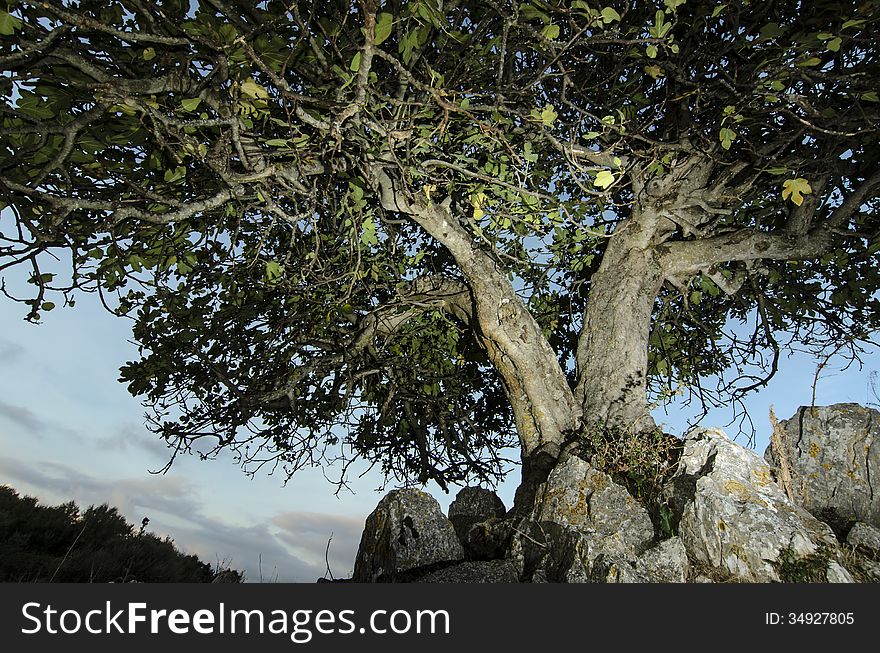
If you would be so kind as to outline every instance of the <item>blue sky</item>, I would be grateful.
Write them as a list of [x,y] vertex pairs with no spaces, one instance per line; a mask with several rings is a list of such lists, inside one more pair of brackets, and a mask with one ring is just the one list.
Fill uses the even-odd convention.
[[[164,444],[143,428],[143,408],[117,380],[119,366],[137,355],[126,322],[106,313],[94,296],[84,296],[73,309],[58,308],[45,314],[42,325],[25,323],[26,306],[0,300],[0,481],[50,504],[75,499],[82,507],[106,502],[116,506],[137,526],[146,515],[153,533],[171,536],[180,548],[212,563],[221,562],[246,571],[249,581],[313,581],[324,574],[326,541],[332,536],[329,559],[335,577],[349,576],[364,522],[381,497],[382,477],[375,473],[351,480],[352,491],[334,495],[335,488],[319,470],[304,470],[285,485],[283,477],[262,474],[251,480],[228,457],[209,462],[182,456],[165,475],[150,474],[168,460]],[[815,363],[805,356],[782,360],[780,372],[767,388],[748,402],[758,430],[755,446],[762,453],[769,437],[768,407],[772,403],[780,420],[792,416],[799,405],[810,404]],[[870,390],[870,374],[880,370],[880,355],[865,356],[865,366],[842,372],[839,364],[830,364],[817,385],[817,404],[876,401]],[[692,413],[686,409],[654,414],[671,432],[681,432]],[[498,492],[509,507],[519,477],[516,470]],[[730,410],[718,410],[702,423],[721,427],[731,419]],[[455,496],[431,487],[427,488],[445,508]]]

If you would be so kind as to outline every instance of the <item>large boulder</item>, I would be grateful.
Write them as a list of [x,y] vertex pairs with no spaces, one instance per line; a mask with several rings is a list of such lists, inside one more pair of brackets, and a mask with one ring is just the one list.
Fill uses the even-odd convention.
[[[784,452],[789,464],[795,501],[818,518],[831,524],[841,537],[855,521],[861,521],[880,528],[880,412],[855,404],[847,403],[821,407],[801,407],[793,418],[780,423]],[[765,457],[772,465],[778,465],[779,456],[772,446],[766,450]]]
[[577,457],[573,456],[555,468],[540,489],[532,519],[537,523],[550,522],[568,527],[583,533],[601,544],[601,549],[614,550],[634,556],[641,552],[654,538],[654,529],[649,515],[645,508],[634,499],[624,487],[615,483],[609,475],[592,467],[589,463]]
[[[452,524],[469,557],[476,559],[483,559],[497,557],[491,554],[495,547],[485,547],[479,539],[475,540],[473,548],[469,546],[469,533],[474,525],[492,520],[498,520],[504,518],[507,512],[503,502],[493,491],[478,487],[464,487],[457,495],[450,505],[448,513],[449,520]],[[475,536],[479,538],[479,533]]]
[[356,560],[352,581],[357,582],[389,582],[405,580],[419,570],[424,570],[463,560],[465,556],[451,523],[447,519],[437,501],[427,493],[414,489],[404,489],[390,492],[380,502],[375,510],[367,518]]
[[[654,539],[654,528],[647,511],[621,486],[615,483],[610,476],[594,468],[581,458],[572,456],[556,467],[538,490],[534,510],[528,518],[515,525],[508,555],[516,564],[522,580],[546,579],[551,582],[588,582],[600,581],[612,573],[594,566],[598,560],[613,560],[634,568],[639,554],[647,548]],[[636,575],[624,573],[627,579],[636,579]]]
[[754,452],[730,440],[721,430],[701,429],[686,435],[678,476],[687,478],[688,482],[677,486],[692,488],[693,495],[685,503],[679,526],[679,534],[691,560],[721,576],[748,582],[770,582],[786,580],[780,570],[788,564],[826,559],[826,552],[836,550],[837,542],[831,529],[791,501],[777,484],[767,463]]

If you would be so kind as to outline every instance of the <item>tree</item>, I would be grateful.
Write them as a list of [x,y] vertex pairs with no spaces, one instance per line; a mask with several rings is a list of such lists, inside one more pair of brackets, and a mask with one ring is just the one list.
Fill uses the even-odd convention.
[[[112,310],[131,317],[143,357],[122,368],[122,380],[156,410],[154,428],[183,452],[201,440],[239,452],[245,465],[283,464],[289,473],[305,465],[364,458],[397,477],[445,483],[500,477],[507,448],[518,444],[524,471],[517,507],[527,506],[531,490],[573,446],[658,442],[649,407],[683,389],[703,403],[734,400],[772,377],[781,353],[794,347],[858,351],[880,325],[878,291],[878,3],[667,1],[662,3],[422,0],[251,3],[234,0],[15,1],[0,17],[4,92],[0,185],[4,196],[3,265],[32,268],[29,318],[36,321],[60,299],[72,305],[77,291],[100,290]],[[69,274],[45,271],[45,256],[65,253]],[[754,325],[752,334],[727,333],[731,319]]]

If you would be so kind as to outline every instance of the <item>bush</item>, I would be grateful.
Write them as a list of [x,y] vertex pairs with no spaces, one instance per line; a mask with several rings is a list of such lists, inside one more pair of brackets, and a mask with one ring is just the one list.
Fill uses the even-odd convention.
[[115,508],[106,504],[81,511],[73,501],[57,506],[43,506],[33,497],[21,496],[11,487],[0,484],[0,582],[212,582],[218,574],[232,572],[240,579],[243,575],[233,570],[212,569],[210,565],[191,555],[178,551],[171,540],[145,532],[146,519],[138,531]]

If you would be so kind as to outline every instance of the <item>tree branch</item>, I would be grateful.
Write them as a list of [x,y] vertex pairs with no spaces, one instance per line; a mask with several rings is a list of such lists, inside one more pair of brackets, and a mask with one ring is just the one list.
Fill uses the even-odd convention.
[[657,246],[660,263],[667,277],[697,274],[713,266],[733,261],[782,260],[815,258],[828,251],[830,244],[830,233],[821,227],[801,234],[786,232],[761,232],[750,229],[743,229],[721,235],[689,241],[668,242]]

